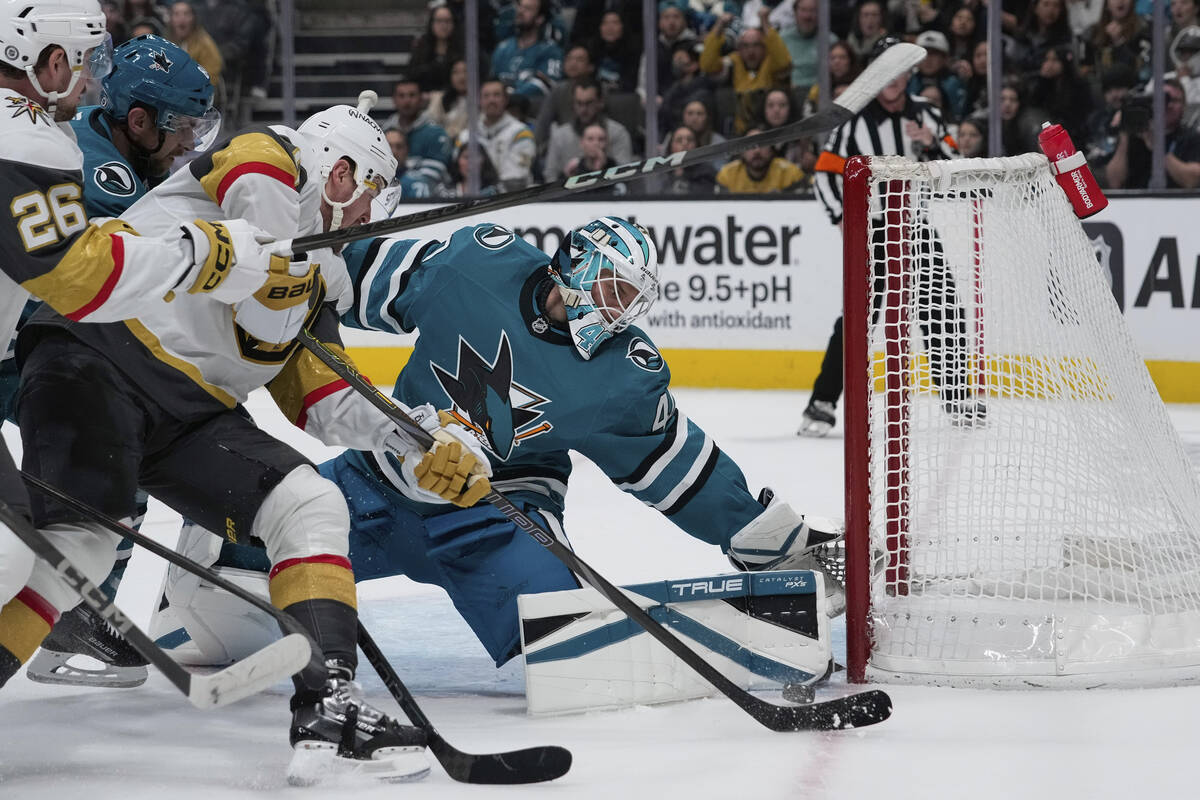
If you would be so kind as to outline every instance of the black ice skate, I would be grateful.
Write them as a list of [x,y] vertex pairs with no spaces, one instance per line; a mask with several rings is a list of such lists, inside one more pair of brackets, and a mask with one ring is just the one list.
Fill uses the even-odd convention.
[[355,775],[391,782],[417,781],[429,773],[430,767],[425,751],[427,740],[424,731],[416,727],[398,723],[364,701],[358,684],[351,679],[351,670],[331,661],[329,678],[320,690],[300,692],[293,697],[291,703],[293,714],[290,737],[294,752],[288,771],[288,781],[293,785],[311,785],[333,778]]
[[106,621],[85,604],[82,603],[62,615],[27,666],[26,676],[31,680],[42,683],[93,686],[105,688],[129,688],[141,685],[147,678],[146,659],[139,653]]

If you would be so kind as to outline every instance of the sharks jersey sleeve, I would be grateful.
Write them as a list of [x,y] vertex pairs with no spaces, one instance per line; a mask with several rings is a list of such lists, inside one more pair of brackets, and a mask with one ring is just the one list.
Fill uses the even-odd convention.
[[147,192],[147,185],[113,143],[110,124],[98,106],[82,108],[80,113],[70,124],[83,155],[84,204],[90,217],[118,217]]

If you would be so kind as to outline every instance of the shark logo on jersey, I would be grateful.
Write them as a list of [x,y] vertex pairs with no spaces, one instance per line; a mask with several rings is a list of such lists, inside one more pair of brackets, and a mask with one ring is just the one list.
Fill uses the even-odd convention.
[[506,246],[515,239],[515,234],[510,230],[498,224],[476,229],[473,235],[476,242],[483,247],[490,250],[499,250]]
[[649,372],[660,372],[664,365],[664,361],[661,355],[650,343],[639,337],[635,337],[629,344],[626,356],[638,367]]
[[453,373],[435,363],[430,364],[432,371],[453,404],[451,412],[463,425],[471,429],[485,446],[501,460],[507,460],[515,446],[525,439],[549,432],[554,427],[547,420],[537,421],[544,413],[535,409],[550,400],[513,381],[512,348],[506,333],[502,332],[495,356],[490,363],[460,336],[457,370]]
[[110,161],[95,167],[93,175],[93,180],[98,187],[109,194],[120,197],[128,197],[135,193],[137,185],[132,171],[127,164],[117,161]]
[[150,68],[158,70],[168,73],[173,64],[164,51],[153,51],[152,56],[152,62]]
[[31,123],[45,122],[47,124],[52,124],[49,117],[40,104],[22,96],[10,96],[5,97],[8,102],[7,108],[12,110],[12,119],[27,115]]

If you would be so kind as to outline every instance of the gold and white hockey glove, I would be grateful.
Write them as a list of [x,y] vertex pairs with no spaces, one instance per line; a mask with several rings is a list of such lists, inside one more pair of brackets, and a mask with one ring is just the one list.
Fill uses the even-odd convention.
[[[193,266],[175,288],[194,294],[207,294],[220,302],[233,303],[248,298],[265,285],[271,272],[287,273],[288,258],[272,254],[269,244],[275,240],[273,236],[242,219],[218,221],[197,220],[193,223],[182,225],[184,237],[191,241],[193,248]],[[169,302],[175,295],[172,291],[166,298]]]
[[403,459],[401,469],[414,499],[432,503],[448,502],[460,507],[471,507],[490,492],[491,467],[483,448],[477,438],[446,412],[436,412],[429,403],[409,410],[409,415],[434,437],[435,443],[427,450],[423,450],[404,432],[395,429],[385,440],[385,447]]
[[318,289],[323,265],[337,258],[329,249],[309,252],[306,257],[280,263],[273,260],[266,283],[250,297],[233,305],[234,319],[238,326],[262,343],[288,344],[294,339],[308,315],[315,297],[320,295]]

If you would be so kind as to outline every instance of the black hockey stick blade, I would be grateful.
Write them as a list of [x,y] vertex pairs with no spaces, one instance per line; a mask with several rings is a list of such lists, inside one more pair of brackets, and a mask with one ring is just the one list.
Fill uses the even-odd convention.
[[[736,684],[656,620],[623,591],[614,586],[544,528],[529,517],[498,490],[494,489],[482,499],[492,504],[515,525],[556,556],[559,560],[683,662],[764,726],[777,731],[820,730],[839,730],[860,727],[881,722],[890,716],[892,702],[884,692],[875,690],[808,706],[780,706],[757,697]],[[421,447],[428,448],[434,443],[433,437],[332,351],[305,330],[301,330],[296,338],[301,344],[377,408],[387,415]]]
[[527,203],[549,201],[573,193],[630,181],[716,159],[723,159],[752,148],[775,145],[825,133],[849,120],[864,107],[890,82],[916,65],[925,55],[924,48],[908,43],[898,43],[887,49],[866,68],[828,108],[802,120],[768,131],[664,156],[654,156],[600,171],[583,173],[555,183],[540,184],[512,192],[429,209],[403,216],[275,243],[272,247],[277,254],[286,255],[390,234],[456,219],[484,214]]
[[62,580],[81,596],[82,600],[108,622],[143,656],[151,663],[199,709],[209,709],[228,704],[269,687],[302,669],[309,661],[311,654],[309,640],[293,633],[259,650],[242,660],[213,674],[199,675],[185,670],[130,620],[101,589],[94,584],[39,531],[25,519],[0,501],[0,520],[39,557],[51,565]]
[[358,645],[412,723],[425,731],[430,749],[449,776],[454,780],[465,783],[501,785],[525,784],[549,781],[565,775],[572,763],[571,752],[559,746],[541,746],[500,753],[484,754],[469,754],[455,748],[440,735],[360,621],[358,625]]
[[129,540],[171,563],[230,593],[274,618],[286,635],[300,637],[307,641],[309,652],[309,665],[320,671],[324,670],[322,652],[310,635],[289,613],[277,608],[238,585],[225,579],[212,570],[199,564],[66,493],[41,479],[21,470],[21,476],[28,485],[119,535]]

